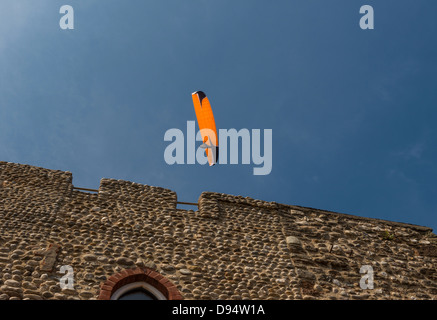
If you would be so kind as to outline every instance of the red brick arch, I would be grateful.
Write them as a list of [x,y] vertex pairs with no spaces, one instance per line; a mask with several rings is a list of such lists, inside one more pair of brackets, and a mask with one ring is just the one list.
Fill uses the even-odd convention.
[[101,287],[98,300],[109,300],[114,292],[123,286],[135,282],[145,282],[151,285],[161,292],[168,300],[182,300],[183,298],[175,285],[169,280],[154,270],[146,268],[137,268],[133,269],[125,269],[118,273],[113,275],[104,282]]

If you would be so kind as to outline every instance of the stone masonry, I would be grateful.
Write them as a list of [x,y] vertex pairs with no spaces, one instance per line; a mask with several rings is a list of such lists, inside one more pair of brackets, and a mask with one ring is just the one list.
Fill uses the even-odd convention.
[[[107,285],[117,281],[117,274],[151,273],[158,284],[164,280],[165,284],[173,293],[167,297],[182,299],[437,299],[437,237],[430,228],[414,225],[360,217],[218,193],[205,192],[200,195],[197,211],[177,209],[177,193],[167,189],[118,180],[102,179],[97,194],[74,190],[71,173],[0,161],[0,300],[32,299],[88,299],[109,298],[111,292]],[[362,289],[360,268],[365,265],[373,267],[374,289]],[[61,288],[60,280],[63,275],[60,271],[65,264],[74,269],[74,288]]]

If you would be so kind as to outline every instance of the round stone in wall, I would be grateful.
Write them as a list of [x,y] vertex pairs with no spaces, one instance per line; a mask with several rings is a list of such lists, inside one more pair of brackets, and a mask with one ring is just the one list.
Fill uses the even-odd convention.
[[186,269],[180,269],[179,272],[183,275],[191,275],[192,273],[190,270]]
[[122,265],[128,265],[126,266],[134,265],[134,261],[128,258],[124,257],[120,257],[116,259],[116,263]]
[[297,237],[293,236],[289,236],[286,238],[286,242],[287,244],[300,245],[301,243],[301,242]]

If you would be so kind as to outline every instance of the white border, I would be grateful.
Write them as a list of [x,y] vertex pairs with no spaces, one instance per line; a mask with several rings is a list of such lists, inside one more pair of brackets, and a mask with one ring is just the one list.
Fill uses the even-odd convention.
[[134,282],[123,286],[117,290],[116,291],[115,293],[111,295],[111,300],[118,300],[121,296],[129,291],[140,288],[142,288],[151,293],[156,299],[161,300],[167,300],[165,296],[157,289],[151,285],[145,282]]

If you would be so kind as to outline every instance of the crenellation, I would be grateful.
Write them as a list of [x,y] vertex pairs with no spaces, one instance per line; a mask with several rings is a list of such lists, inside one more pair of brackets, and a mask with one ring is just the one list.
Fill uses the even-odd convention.
[[177,205],[177,196],[175,192],[165,188],[149,186],[122,180],[108,179],[101,179],[98,196],[101,198],[123,200],[132,203],[151,202],[156,203],[161,206],[175,209]]
[[58,170],[51,170],[28,165],[24,165],[7,162],[0,162],[0,187],[7,190],[18,189],[22,192],[33,193],[42,193],[44,197],[49,197],[54,198],[71,193],[72,189],[72,173]]
[[[168,189],[113,179],[102,179],[98,192],[92,193],[73,190],[71,173],[23,165],[0,162],[0,299],[96,299],[110,295],[101,287],[125,272],[138,268],[156,272],[157,279],[169,280],[184,299],[409,299],[437,299],[437,237],[430,228],[408,224],[356,216],[212,192],[203,192],[198,199],[198,211],[177,209],[177,193]],[[59,287],[60,269],[64,264],[73,267],[75,283],[73,290]],[[372,266],[374,274],[374,289],[361,289],[360,284],[362,266]]]

